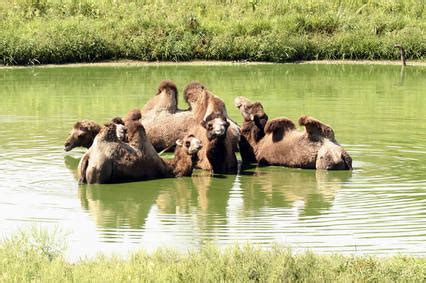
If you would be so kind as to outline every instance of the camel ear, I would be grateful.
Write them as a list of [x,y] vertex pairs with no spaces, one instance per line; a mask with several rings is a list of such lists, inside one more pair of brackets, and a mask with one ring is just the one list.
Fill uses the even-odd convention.
[[183,141],[181,139],[177,139],[179,140],[176,140],[176,145],[181,146],[183,146]]

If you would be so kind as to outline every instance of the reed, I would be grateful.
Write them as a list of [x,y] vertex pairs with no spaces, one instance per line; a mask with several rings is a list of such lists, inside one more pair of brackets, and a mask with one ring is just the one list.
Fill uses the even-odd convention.
[[123,1],[109,0],[2,0],[0,4],[0,64],[13,65],[84,62],[124,59],[155,61],[219,60],[239,60],[283,62],[324,59],[343,59],[396,60],[400,55],[393,45],[400,44],[404,46],[407,60],[424,60],[426,52],[426,13],[424,0],[307,0],[269,0],[255,1],[233,0],[181,1],[127,0]]

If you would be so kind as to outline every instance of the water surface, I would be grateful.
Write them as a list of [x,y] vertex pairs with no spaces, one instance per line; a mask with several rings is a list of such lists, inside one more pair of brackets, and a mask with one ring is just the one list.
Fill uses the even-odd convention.
[[[70,259],[93,255],[99,252],[125,253],[138,248],[150,249],[167,246],[185,250],[210,242],[223,246],[236,243],[254,243],[267,247],[279,242],[298,250],[308,249],[320,252],[339,252],[353,254],[426,254],[426,68],[409,66],[403,71],[397,66],[323,65],[236,65],[232,66],[157,66],[0,69],[0,234],[9,235],[17,229],[34,225],[66,231]],[[242,95],[261,101],[270,117],[286,116],[296,121],[300,115],[308,114],[328,123],[334,128],[338,140],[353,157],[353,172],[325,172],[274,167],[266,168],[252,168],[238,175],[209,177],[198,171],[190,178],[157,180],[125,184],[78,186],[75,177],[76,167],[84,149],[64,153],[63,143],[74,122],[84,118],[104,122],[135,107],[141,107],[154,93],[159,82],[164,79],[173,79],[181,91],[190,80],[199,80],[224,100],[233,119],[241,123],[242,119],[232,103],[235,96]],[[180,101],[181,108],[187,107]]]

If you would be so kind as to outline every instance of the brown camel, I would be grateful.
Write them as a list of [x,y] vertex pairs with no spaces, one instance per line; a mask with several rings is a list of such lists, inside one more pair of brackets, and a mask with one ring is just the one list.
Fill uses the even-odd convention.
[[[200,141],[192,136],[186,136],[183,142],[179,141],[180,146],[177,146],[174,159],[170,161],[163,160],[157,153],[147,137],[143,125],[138,121],[127,120],[125,125],[127,130],[128,143],[119,140],[116,134],[116,125],[112,123],[106,125],[95,138],[93,144],[90,148],[83,156],[78,166],[79,180],[80,183],[110,183],[132,181],[138,181],[150,179],[186,176],[192,174],[192,169],[195,165],[196,159],[191,157],[198,152],[201,147]],[[188,156],[183,156],[185,152]]]
[[212,113],[201,122],[202,127],[205,129],[205,134],[208,141],[205,147],[206,148],[205,152],[207,160],[210,164],[212,172],[218,174],[236,174],[238,166],[236,157],[230,140],[226,138],[227,136],[227,131],[230,124],[226,117],[220,113]]
[[225,104],[220,98],[216,96],[211,92],[203,85],[199,82],[193,81],[186,86],[184,92],[184,99],[190,106],[191,111],[196,122],[200,123],[206,119],[210,114],[215,113],[220,113],[225,116],[230,124],[227,131],[227,139],[232,143],[234,152],[238,152],[238,144],[240,140],[240,127],[228,116]]
[[[305,116],[300,117],[299,124],[305,127],[305,131],[301,131],[297,130],[295,124],[287,118],[276,118],[269,121],[267,116],[264,111],[262,105],[258,102],[253,103],[245,97],[236,97],[235,104],[240,111],[244,119],[242,127],[242,135],[251,147],[251,149],[260,165],[274,165],[299,168],[314,169],[339,170],[348,170],[352,169],[352,160],[348,153],[338,144],[335,138],[333,129],[329,126],[311,117]],[[245,155],[250,156],[251,152],[245,153]]]
[[[70,132],[68,137],[64,145],[64,150],[69,151],[76,147],[83,147],[88,148],[92,145],[93,141],[96,136],[101,130],[102,126],[93,121],[89,120],[82,120],[74,124],[73,128]],[[126,137],[125,136],[124,127],[118,126],[117,129],[117,135],[121,140],[125,141]],[[113,123],[119,125],[124,125],[123,119],[117,117],[111,120]]]
[[191,176],[194,168],[198,161],[198,157],[197,152],[202,148],[202,144],[200,140],[193,135],[189,134],[182,139],[176,140],[176,148],[174,152],[174,159],[166,161],[171,169],[173,170],[173,177]]

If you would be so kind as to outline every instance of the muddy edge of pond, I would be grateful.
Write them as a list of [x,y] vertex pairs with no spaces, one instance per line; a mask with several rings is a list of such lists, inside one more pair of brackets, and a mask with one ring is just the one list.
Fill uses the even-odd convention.
[[[165,61],[153,61],[155,62],[147,61],[121,60],[111,61],[89,63],[81,63],[59,64],[34,65],[18,66],[14,66],[0,65],[0,69],[21,68],[29,68],[33,67],[42,68],[67,67],[98,67],[102,66],[106,67],[133,66],[152,66],[175,65],[197,65],[201,66],[204,65],[208,66],[217,65],[258,65],[281,64],[283,65],[288,64],[334,64],[338,65],[345,64],[374,65],[402,65],[399,60],[392,61],[386,60],[334,60],[325,60],[303,61],[298,61],[286,63],[263,62],[241,61],[183,61],[179,62]],[[426,61],[408,61],[406,66],[426,66]]]

